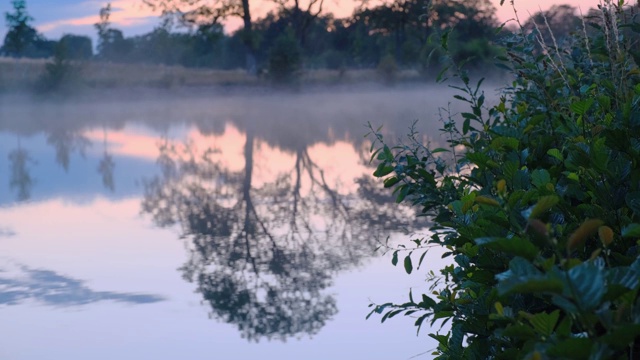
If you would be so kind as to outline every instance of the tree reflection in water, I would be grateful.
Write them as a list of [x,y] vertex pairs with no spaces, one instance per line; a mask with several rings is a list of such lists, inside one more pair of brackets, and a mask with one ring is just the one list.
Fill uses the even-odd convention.
[[182,237],[188,240],[189,259],[181,269],[184,279],[197,283],[197,290],[211,306],[211,316],[237,326],[244,338],[257,341],[263,338],[285,340],[291,337],[316,334],[337,311],[336,300],[327,290],[335,274],[358,265],[374,254],[377,232],[391,224],[403,224],[408,227],[406,211],[388,211],[387,205],[373,207],[356,194],[344,194],[327,182],[323,172],[311,158],[306,148],[295,150],[295,162],[290,172],[281,174],[273,181],[254,187],[254,161],[255,137],[249,129],[244,149],[245,167],[241,171],[231,172],[215,160],[216,150],[211,149],[198,156],[190,145],[182,149],[166,141],[161,147],[158,162],[163,174],[145,183],[145,194],[142,204],[143,212],[150,214],[159,226],[181,225]]
[[102,181],[104,187],[114,193],[115,188],[114,173],[115,163],[112,156],[108,151],[108,146],[107,131],[106,126],[103,126],[103,155],[99,163],[97,170],[100,175],[101,175]]
[[34,181],[29,171],[29,164],[33,164],[35,162],[26,150],[22,148],[20,138],[18,138],[18,147],[9,153],[8,157],[10,164],[10,180],[9,184],[11,189],[17,189],[17,193],[16,197],[18,201],[27,201],[31,196],[31,190],[34,184]]
[[47,137],[47,143],[53,146],[56,153],[55,157],[58,164],[66,171],[68,171],[70,163],[70,157],[72,153],[77,151],[82,157],[85,157],[86,151],[91,145],[91,141],[79,132],[60,126],[51,130]]

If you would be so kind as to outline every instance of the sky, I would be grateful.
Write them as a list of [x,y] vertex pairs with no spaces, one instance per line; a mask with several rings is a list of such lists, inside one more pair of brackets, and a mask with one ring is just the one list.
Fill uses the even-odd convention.
[[[33,25],[49,39],[58,39],[63,35],[69,33],[91,36],[95,40],[96,32],[93,26],[99,19],[98,15],[100,8],[106,5],[107,1],[101,0],[27,0],[27,7],[28,11],[34,19]],[[158,13],[155,13],[140,0],[112,0],[112,22],[115,27],[121,29],[127,37],[146,33],[153,29],[158,23]],[[545,10],[555,4],[569,4],[582,8],[583,12],[599,3],[599,0],[514,0],[521,20],[528,18],[528,13],[533,13],[541,9]],[[325,0],[326,8],[338,17],[345,17],[351,14],[356,3],[352,0]],[[270,2],[266,0],[252,0],[252,15],[256,18],[267,13],[270,9]],[[499,6],[500,0],[492,0],[497,7],[499,20],[505,21],[513,17],[513,10],[509,4],[509,0],[505,0],[505,5]],[[12,9],[10,0],[0,0],[0,13],[4,14]],[[227,30],[232,30],[240,25],[240,21],[230,21],[227,25]],[[6,32],[6,25],[0,27],[0,39],[4,39]]]

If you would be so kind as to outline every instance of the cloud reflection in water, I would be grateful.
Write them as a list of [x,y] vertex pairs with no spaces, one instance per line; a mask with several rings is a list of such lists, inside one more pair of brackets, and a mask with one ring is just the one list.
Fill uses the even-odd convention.
[[125,293],[105,291],[94,291],[87,286],[84,281],[65,276],[50,270],[36,269],[20,264],[6,264],[0,266],[0,305],[19,305],[29,301],[35,301],[43,305],[61,307],[88,305],[101,301],[112,301],[133,304],[148,304],[166,300],[162,296],[150,294]]

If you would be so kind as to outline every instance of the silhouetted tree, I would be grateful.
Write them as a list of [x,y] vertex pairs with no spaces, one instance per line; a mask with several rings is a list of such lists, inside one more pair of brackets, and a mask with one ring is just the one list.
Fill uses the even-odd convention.
[[47,40],[41,35],[29,23],[34,20],[27,12],[25,0],[12,0],[13,12],[9,12],[5,13],[5,20],[8,27],[8,31],[5,37],[3,46],[0,52],[8,56],[17,57],[35,57],[37,58],[48,57],[52,54],[56,42]]
[[309,0],[305,1],[297,0],[272,0],[279,6],[278,11],[279,17],[286,19],[286,20],[293,31],[295,38],[298,43],[298,46],[303,47],[305,46],[308,33],[313,23],[317,21],[324,9],[324,0]]
[[210,25],[219,23],[222,20],[232,17],[238,17],[242,19],[243,23],[243,27],[240,33],[246,56],[246,67],[248,72],[252,74],[256,74],[256,64],[255,41],[253,30],[253,24],[248,0],[142,0],[149,6],[154,9],[161,9],[163,16],[178,15],[183,23],[194,25]]
[[109,3],[104,7],[100,9],[100,22],[94,24],[94,26],[98,32],[98,44],[97,48],[98,52],[98,58],[113,61],[123,61],[127,59],[133,48],[131,41],[125,38],[122,31],[111,27],[111,23],[109,21],[111,14],[111,3]]
[[13,0],[12,3],[14,13],[5,12],[5,20],[9,29],[4,39],[3,52],[9,56],[20,57],[25,55],[25,53],[30,46],[34,46],[34,44],[38,39],[38,34],[35,28],[31,27],[30,23],[33,19],[27,12],[25,0]]

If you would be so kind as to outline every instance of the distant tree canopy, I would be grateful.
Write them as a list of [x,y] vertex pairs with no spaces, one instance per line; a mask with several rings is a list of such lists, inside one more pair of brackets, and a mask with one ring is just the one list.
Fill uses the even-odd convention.
[[[127,63],[146,63],[224,69],[273,70],[277,62],[280,70],[293,71],[318,68],[340,69],[353,68],[377,68],[383,60],[399,68],[410,68],[434,75],[439,68],[443,54],[439,39],[448,31],[449,54],[456,60],[470,59],[469,66],[483,69],[491,66],[497,53],[495,28],[499,25],[495,8],[490,0],[386,0],[371,6],[362,5],[346,18],[336,18],[324,10],[324,0],[291,1],[287,0],[272,0],[277,6],[259,20],[251,18],[247,0],[144,0],[148,5],[163,12],[162,23],[147,34],[128,37],[110,22],[112,7],[109,2],[100,10],[100,20],[95,26],[98,37],[96,56],[92,55],[92,44],[89,38],[67,34],[61,39],[70,59],[90,59]],[[25,0],[13,0],[13,12],[5,14],[6,22],[9,29],[2,50],[3,55],[18,57],[51,57],[56,42],[47,40],[31,26],[32,18],[27,12]],[[551,33],[559,42],[582,24],[575,8],[568,5],[554,5],[550,9],[536,13],[523,23],[523,31],[536,34],[544,43],[552,44]],[[225,33],[220,21],[231,17],[240,17],[244,23],[243,27],[233,33]],[[293,47],[288,55],[282,51],[285,40]]]
[[36,58],[48,58],[53,56],[58,51],[62,51],[65,57],[72,60],[86,60],[93,57],[93,48],[91,39],[89,37],[69,34],[64,35],[59,41],[48,40],[33,27],[30,25],[34,18],[28,14],[26,0],[14,0],[11,3],[14,11],[5,13],[5,20],[8,30],[3,45],[0,49],[1,55],[19,58],[21,57]]
[[59,44],[62,48],[65,54],[69,59],[78,60],[87,60],[93,57],[93,47],[91,38],[86,36],[82,36],[70,34],[66,34],[60,39]]
[[13,57],[48,57],[52,54],[55,43],[47,40],[41,35],[30,24],[33,19],[27,12],[25,0],[12,0],[13,12],[9,12],[5,13],[5,21],[8,28],[8,31],[5,37],[1,52],[2,54]]
[[183,23],[191,25],[210,25],[219,24],[220,21],[231,17],[239,17],[243,22],[243,26],[240,37],[245,57],[245,66],[250,73],[256,73],[256,62],[255,45],[253,31],[253,21],[251,16],[249,0],[214,0],[210,1],[206,0],[142,0],[153,9],[161,9],[163,17],[177,15]]

